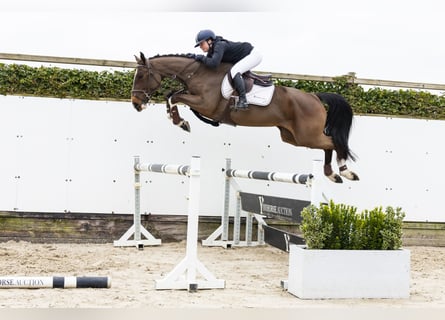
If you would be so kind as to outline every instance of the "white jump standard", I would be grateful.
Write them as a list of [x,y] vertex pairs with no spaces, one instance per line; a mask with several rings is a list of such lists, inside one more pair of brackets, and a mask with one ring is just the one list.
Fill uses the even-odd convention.
[[[217,278],[200,262],[197,256],[198,230],[200,189],[200,157],[192,157],[190,166],[186,165],[160,164],[141,164],[139,157],[135,157],[135,172],[146,171],[161,174],[185,175],[189,177],[188,217],[187,226],[186,255],[178,265],[169,273],[163,279],[155,281],[155,289],[159,290],[168,289],[184,289],[190,291],[195,291],[199,289],[213,289],[225,287],[225,281]],[[137,214],[139,211],[139,198],[140,184],[137,178],[137,191],[136,195],[137,205]],[[138,218],[135,217],[135,226]]]
[[[200,189],[200,157],[193,156],[191,160],[191,164],[187,173],[190,181],[189,188],[188,220],[187,225],[186,255],[180,263],[162,280],[156,280],[156,289],[186,289],[190,291],[195,291],[198,289],[204,289],[225,288],[225,281],[214,277],[206,267],[199,260],[197,256],[198,228]],[[184,166],[179,166],[171,172],[176,171],[176,174],[182,174],[181,171],[184,170]],[[197,273],[200,273],[203,279],[197,279]],[[169,168],[167,164],[164,168]]]
[[[140,190],[141,186],[140,179],[140,172],[142,171],[166,173],[172,173],[170,167],[165,167],[165,165],[157,164],[141,165],[139,156],[134,156],[134,174],[135,182],[134,186],[135,190],[135,209],[133,217],[134,219],[133,225],[127,231],[120,239],[114,242],[114,246],[134,246],[141,250],[145,246],[161,245],[161,239],[157,239],[147,230],[141,225],[140,208]],[[185,166],[181,166],[179,174],[185,175],[187,168],[182,168]],[[145,240],[141,240],[141,235],[145,236]],[[133,239],[129,238],[133,237]]]

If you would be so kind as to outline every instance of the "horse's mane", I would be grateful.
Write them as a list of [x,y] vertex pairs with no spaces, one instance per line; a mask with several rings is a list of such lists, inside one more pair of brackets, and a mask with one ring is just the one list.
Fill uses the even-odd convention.
[[[191,58],[187,55],[190,55],[190,53],[182,53],[178,54],[158,54],[149,58],[150,59],[164,58],[173,57],[185,58],[189,59]],[[222,72],[227,72],[226,68],[230,68],[233,64],[224,62],[220,65],[225,66],[224,68],[218,68],[219,71],[221,69],[225,71]]]
[[[165,58],[180,58],[189,59],[194,60],[190,56],[189,57],[190,53],[184,53],[178,54],[158,54],[149,58],[151,60]],[[201,70],[205,70],[209,71],[210,70],[212,75],[224,75],[233,65],[234,64],[223,62],[216,70],[216,72],[210,68],[205,68]]]
[[188,54],[183,53],[181,54],[158,54],[154,56],[150,57],[150,59],[162,58],[163,57],[177,57],[188,58],[187,55]]

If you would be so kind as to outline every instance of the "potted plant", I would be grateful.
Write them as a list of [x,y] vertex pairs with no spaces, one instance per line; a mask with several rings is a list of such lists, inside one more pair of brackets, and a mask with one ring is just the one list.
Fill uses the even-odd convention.
[[331,201],[318,207],[311,205],[302,210],[302,220],[301,229],[306,242],[306,246],[291,245],[289,255],[289,268],[288,291],[301,299],[346,298],[409,298],[410,264],[410,251],[402,248],[402,223],[405,215],[400,208],[388,207],[384,210],[380,207],[358,213],[355,207],[335,203]]

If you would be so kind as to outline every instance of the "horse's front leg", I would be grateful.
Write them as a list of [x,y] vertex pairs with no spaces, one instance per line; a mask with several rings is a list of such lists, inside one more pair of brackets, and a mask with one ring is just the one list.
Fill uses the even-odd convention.
[[186,93],[180,93],[184,91],[180,91],[169,95],[167,98],[167,111],[171,117],[174,124],[178,125],[186,131],[190,132],[190,127],[189,123],[180,117],[178,111],[177,107],[177,103],[181,103],[186,105],[201,113],[204,113],[206,107],[201,107],[207,105],[203,101],[203,99],[199,96]]
[[172,102],[172,100],[173,94],[169,94],[167,97],[167,102],[166,104],[168,117],[172,120],[173,124],[178,126],[184,130],[190,133],[191,129],[191,128],[188,122],[181,117],[178,110],[177,104]]

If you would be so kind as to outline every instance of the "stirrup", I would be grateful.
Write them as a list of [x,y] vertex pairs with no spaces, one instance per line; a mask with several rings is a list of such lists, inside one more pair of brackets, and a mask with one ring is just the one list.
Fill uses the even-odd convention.
[[235,109],[238,110],[248,110],[249,108],[249,106],[247,102],[245,103],[241,103],[238,101],[235,105]]
[[249,105],[248,105],[247,101],[244,103],[240,103],[240,101],[239,96],[232,95],[231,97],[233,100],[233,104],[229,107],[233,110],[247,110],[249,109]]
[[241,109],[248,109],[249,107],[247,100],[245,96],[244,94],[243,99],[241,99],[241,96],[238,96],[238,98],[236,102],[236,108]]

